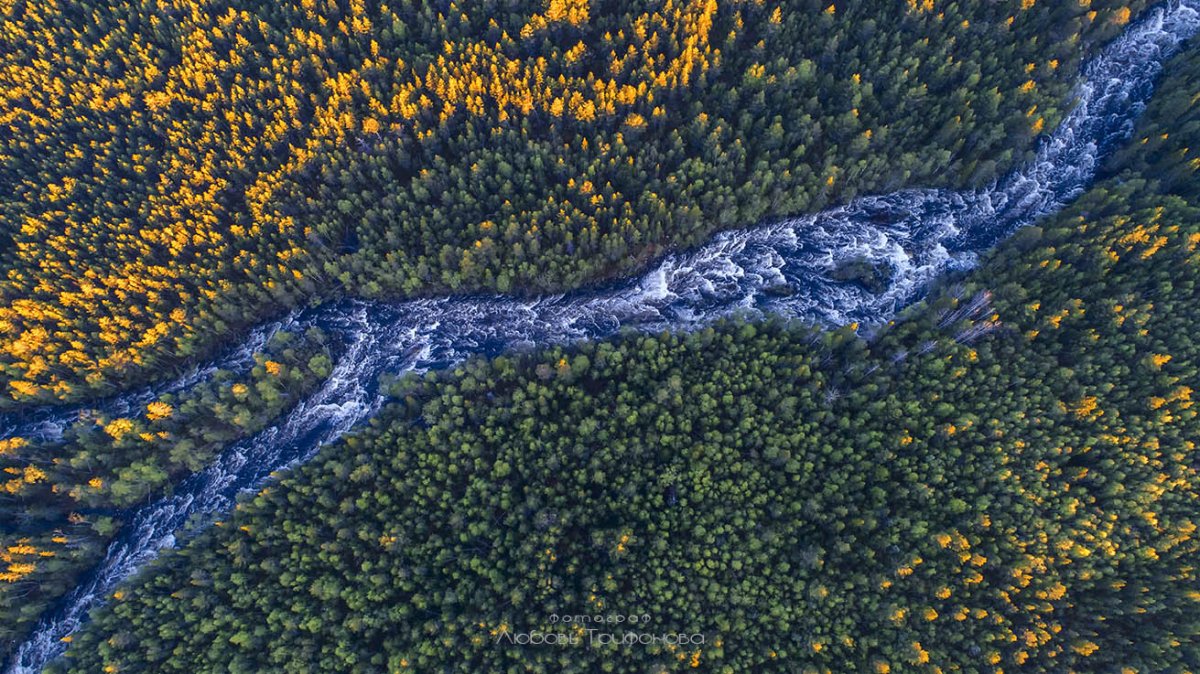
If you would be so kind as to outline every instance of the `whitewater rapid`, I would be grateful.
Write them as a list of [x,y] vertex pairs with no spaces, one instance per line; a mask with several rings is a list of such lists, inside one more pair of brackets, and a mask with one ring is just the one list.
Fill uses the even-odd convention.
[[[773,313],[827,325],[881,323],[914,299],[940,274],[974,266],[980,254],[1019,228],[1060,209],[1089,186],[1106,151],[1128,137],[1167,58],[1200,29],[1200,0],[1172,0],[1153,10],[1085,65],[1075,107],[1054,133],[1041,142],[1034,162],[986,188],[968,191],[914,189],[858,199],[845,206],[749,229],[721,233],[696,251],[669,256],[639,279],[597,290],[526,300],[503,297],[452,297],[395,303],[341,302],[298,314],[259,329],[221,361],[197,367],[177,381],[110,400],[103,409],[121,414],[136,410],[161,392],[180,390],[204,379],[219,367],[247,367],[253,354],[279,329],[301,330],[313,324],[341,336],[346,344],[325,383],[272,427],[227,449],[209,468],[182,481],[172,495],[127,513],[126,524],[98,567],[44,619],[8,665],[8,674],[36,673],[66,648],[61,639],[78,629],[91,609],[163,549],[176,545],[175,535],[191,518],[208,518],[230,509],[239,492],[260,487],[273,471],[299,464],[379,410],[383,401],[378,382],[379,375],[451,366],[472,355],[611,336],[621,329],[652,331],[694,329],[736,312]],[[19,434],[53,438],[80,410],[67,410],[0,424],[0,436]],[[878,286],[835,279],[837,269],[859,259],[885,271]]]
[[236,346],[211,361],[193,365],[177,378],[88,403],[28,410],[18,416],[0,416],[0,438],[17,436],[40,442],[60,442],[66,429],[81,417],[105,416],[109,418],[135,416],[144,410],[146,404],[164,395],[184,391],[209,378],[219,370],[237,373],[248,371],[254,364],[253,355],[262,351],[276,333],[295,329],[299,313],[294,312],[283,319],[256,327]]

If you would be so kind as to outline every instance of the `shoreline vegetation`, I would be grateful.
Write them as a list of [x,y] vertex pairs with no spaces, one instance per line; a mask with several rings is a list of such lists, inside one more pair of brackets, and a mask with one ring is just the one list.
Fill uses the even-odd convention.
[[40,441],[17,437],[0,440],[0,464],[3,507],[0,516],[3,569],[0,578],[0,637],[9,646],[24,638],[28,631],[102,556],[132,508],[171,488],[182,477],[203,467],[232,442],[256,433],[300,401],[328,375],[337,346],[315,327],[303,334],[279,332],[253,358],[253,366],[242,375],[219,369],[209,378],[182,392],[160,396],[128,415],[107,415],[83,410],[58,441]]

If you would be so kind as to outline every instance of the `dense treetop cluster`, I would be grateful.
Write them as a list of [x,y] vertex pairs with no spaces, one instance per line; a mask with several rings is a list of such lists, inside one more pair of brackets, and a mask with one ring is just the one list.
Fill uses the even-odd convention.
[[455,291],[538,292],[630,271],[670,246],[694,244],[712,231],[906,185],[961,184],[985,181],[1024,156],[1037,135],[1060,119],[1081,58],[1096,42],[1111,38],[1146,5],[1146,1],[928,0],[683,0],[418,3],[408,0],[134,0],[106,3],[12,1],[0,3],[0,399],[5,406],[82,398],[150,377],[164,364],[208,351],[225,335],[282,309],[344,292],[372,297]]
[[218,370],[201,383],[177,393],[164,393],[133,412],[119,415],[84,408],[58,439],[10,437],[0,441],[0,551],[0,596],[0,653],[8,650],[61,595],[72,588],[81,571],[98,561],[107,543],[122,526],[129,508],[161,494],[183,475],[202,468],[229,444],[259,431],[315,388],[329,373],[336,346],[319,330],[313,329],[304,334],[278,333],[243,371]]
[[[1003,244],[976,272],[947,286],[866,341],[847,328],[826,334],[790,324],[730,322],[686,335],[627,335],[617,340],[469,362],[449,372],[399,381],[384,417],[245,502],[228,522],[167,557],[117,594],[74,643],[56,672],[481,672],[1003,672],[1187,672],[1200,660],[1198,421],[1193,388],[1199,377],[1200,215],[1192,147],[1200,147],[1200,51],[1177,58],[1128,151],[1109,164],[1107,177],[1071,208]],[[585,633],[577,646],[510,646],[503,637],[533,631],[569,635],[579,632],[551,615],[648,614],[652,633],[702,633],[703,645],[592,643]]]

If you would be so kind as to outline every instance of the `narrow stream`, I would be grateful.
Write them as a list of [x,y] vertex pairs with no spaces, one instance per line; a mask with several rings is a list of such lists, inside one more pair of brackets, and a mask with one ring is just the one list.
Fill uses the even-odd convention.
[[[1088,188],[1105,153],[1127,137],[1150,96],[1164,62],[1200,29],[1200,0],[1172,0],[1151,12],[1085,65],[1074,111],[1039,145],[1036,161],[986,188],[969,191],[915,189],[869,197],[816,214],[719,234],[696,251],[668,257],[642,277],[598,290],[526,300],[503,297],[452,297],[396,303],[349,301],[327,305],[263,327],[221,360],[196,368],[178,380],[113,399],[103,405],[116,412],[139,408],[160,392],[190,387],[219,367],[243,366],[275,330],[318,326],[342,336],[347,345],[326,382],[272,427],[227,449],[211,466],[179,483],[172,496],[125,513],[127,523],[100,563],[39,625],[5,669],[10,674],[36,673],[66,648],[60,640],[78,629],[92,608],[163,549],[175,545],[175,533],[190,519],[228,511],[239,491],[258,488],[271,472],[302,462],[376,412],[383,401],[377,382],[380,375],[450,366],[473,354],[493,354],[506,349],[607,337],[624,328],[652,331],[694,329],[737,311],[775,313],[832,326],[856,321],[868,325],[888,320],[941,274],[975,265],[979,255],[1021,227],[1060,209]],[[0,436],[55,437],[77,412],[64,410],[0,424]],[[878,286],[835,279],[835,270],[859,259],[882,271]]]

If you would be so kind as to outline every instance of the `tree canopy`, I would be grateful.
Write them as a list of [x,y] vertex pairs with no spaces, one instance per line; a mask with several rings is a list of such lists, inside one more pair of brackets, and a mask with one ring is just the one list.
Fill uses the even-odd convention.
[[1000,1],[675,0],[418,3],[411,0],[142,0],[104,3],[59,0],[0,4],[0,341],[0,406],[85,398],[155,376],[165,364],[209,351],[230,333],[281,311],[340,293],[379,298],[462,291],[538,292],[565,288],[635,270],[670,247],[695,244],[715,230],[813,210],[864,192],[984,182],[1028,156],[1035,137],[1061,119],[1082,58],[1092,45],[1116,35],[1146,0]]
[[[393,384],[394,401],[379,420],[249,499],[225,523],[153,565],[95,616],[54,672],[554,671],[955,672],[1046,671],[1187,672],[1199,661],[1196,418],[1192,391],[1200,366],[1196,288],[1200,270],[1200,217],[1191,147],[1199,147],[1200,51],[1178,57],[1131,145],[1106,168],[1106,178],[1068,210],[1008,240],[967,277],[952,281],[867,340],[848,327],[828,333],[777,321],[725,323],[689,334],[627,335],[615,340],[469,362],[452,370]],[[602,642],[567,646],[510,645],[505,635],[577,633],[561,615],[648,615],[647,624],[604,631],[702,634],[703,644]]]

